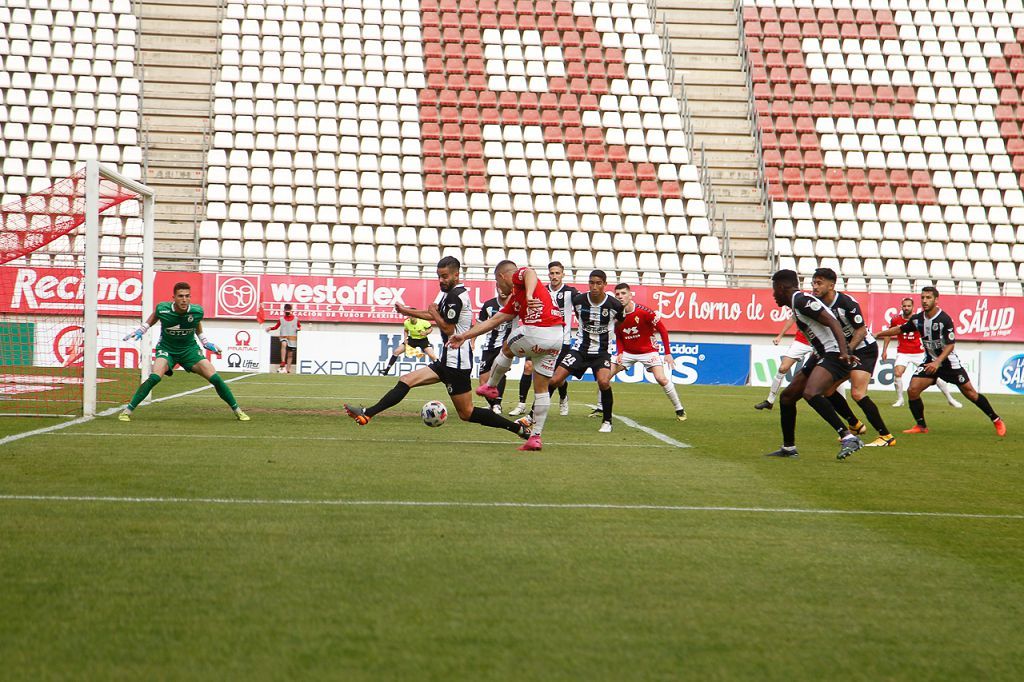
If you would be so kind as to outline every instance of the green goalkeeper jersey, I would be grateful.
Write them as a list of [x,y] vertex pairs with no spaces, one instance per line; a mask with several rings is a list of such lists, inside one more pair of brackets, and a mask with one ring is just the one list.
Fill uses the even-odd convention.
[[179,313],[174,310],[173,302],[160,302],[156,308],[156,313],[161,325],[161,337],[157,347],[173,352],[181,352],[197,348],[195,337],[197,328],[204,315],[203,309],[199,305],[191,304],[185,313]]

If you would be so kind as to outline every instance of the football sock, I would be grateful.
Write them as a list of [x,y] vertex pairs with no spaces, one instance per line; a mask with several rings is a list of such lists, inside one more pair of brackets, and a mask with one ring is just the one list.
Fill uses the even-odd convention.
[[141,384],[136,391],[128,404],[129,410],[134,410],[146,397],[151,391],[162,379],[158,374],[152,373],[148,379]]
[[512,421],[487,409],[479,407],[474,407],[469,419],[469,421],[475,423],[494,428],[500,428],[518,434],[520,429],[519,425]]
[[894,377],[894,387],[896,392],[897,398],[897,402],[903,402],[904,398],[904,394],[903,377]]
[[237,409],[238,405],[230,389],[225,381],[215,372],[209,379],[209,381],[214,387],[220,398],[233,410]]
[[890,433],[881,415],[877,406],[869,396],[865,396],[857,402],[864,413],[869,423],[877,430],[880,435],[886,435]]
[[399,359],[399,355],[395,355],[393,354],[388,361],[387,370],[390,370],[398,360]]
[[939,389],[944,395],[949,402],[953,402],[956,399],[952,396],[949,384],[941,379],[936,379],[936,385]]
[[551,403],[550,396],[543,392],[535,396],[535,400],[533,408],[533,416],[534,422],[531,431],[531,435],[541,436]]
[[916,423],[923,428],[928,428],[924,416],[924,404],[922,398],[917,399],[911,399],[909,402],[909,406]]
[[823,396],[819,395],[807,401],[818,413],[838,434],[843,435],[848,432],[847,427],[837,413],[831,401]]
[[525,403],[532,383],[532,373],[525,373],[520,377],[519,392],[519,403]]
[[980,409],[993,421],[999,418],[999,417],[994,411],[986,396],[982,394],[978,393],[978,396],[976,400],[972,401]]
[[836,413],[843,418],[852,426],[856,424],[859,420],[853,412],[844,396],[837,391],[827,398],[828,402],[832,405]]
[[795,447],[795,430],[797,414],[797,407],[795,402],[792,403],[785,400],[780,402],[780,410],[781,426],[783,437],[783,445],[786,447]]
[[567,400],[568,396],[568,392],[567,383],[563,383],[562,385],[558,387],[559,399],[562,401]]
[[766,401],[774,404],[782,383],[785,377],[785,373],[778,372],[773,379],[769,393]]
[[493,387],[497,387],[506,374],[513,362],[513,358],[508,357],[503,352],[499,352],[492,365],[492,370],[487,382],[487,384]]
[[410,390],[410,386],[400,381],[389,391],[374,405],[365,409],[365,415],[372,417],[381,412],[401,402],[406,396]]
[[613,398],[612,388],[600,389],[600,399],[603,416],[603,421],[607,422],[611,422],[612,418]]
[[665,393],[671,402],[675,410],[680,410],[684,408],[679,398],[675,387],[670,378],[669,381],[663,388]]

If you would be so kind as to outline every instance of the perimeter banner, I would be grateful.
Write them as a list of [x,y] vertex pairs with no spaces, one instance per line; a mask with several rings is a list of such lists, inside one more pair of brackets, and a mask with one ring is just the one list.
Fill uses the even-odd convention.
[[[161,271],[156,274],[155,300],[170,300],[174,283],[186,280],[192,287],[192,301],[203,306],[208,319],[252,320],[261,312],[268,320],[280,316],[285,303],[291,303],[300,319],[313,322],[364,323],[398,323],[403,318],[393,311],[396,302],[425,309],[439,294],[436,280],[377,277],[263,275]],[[776,305],[769,289],[652,287],[630,283],[637,301],[657,310],[671,332],[776,334],[790,314]],[[0,313],[58,314],[81,302],[81,273],[75,269],[0,267]],[[1024,297],[943,295],[939,303],[956,321],[958,337],[963,340],[1024,341]],[[142,287],[139,272],[103,270],[100,283],[100,307],[103,314],[137,316]],[[890,314],[898,309],[903,294],[852,293],[862,305],[874,330],[883,329]],[[490,281],[465,281],[475,308],[494,296],[494,284]],[[609,293],[617,282],[608,282]]]

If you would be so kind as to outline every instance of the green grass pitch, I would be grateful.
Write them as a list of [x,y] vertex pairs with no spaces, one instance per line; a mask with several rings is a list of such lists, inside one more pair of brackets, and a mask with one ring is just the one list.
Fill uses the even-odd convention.
[[[598,420],[585,418],[595,384],[571,384],[572,415],[549,417],[543,453],[518,453],[512,434],[459,422],[454,412],[444,427],[430,430],[418,420],[419,407],[433,397],[451,404],[440,387],[417,389],[400,406],[362,429],[342,415],[342,401],[372,404],[395,380],[261,375],[230,384],[253,421],[237,422],[211,389],[139,409],[129,425],[108,417],[0,446],[0,662],[4,679],[339,679],[343,680],[1022,679],[1024,665],[1024,398],[990,396],[1010,429],[1002,440],[977,408],[949,409],[939,394],[928,394],[929,436],[901,436],[895,448],[862,450],[845,462],[836,462],[837,439],[807,405],[800,405],[798,461],[764,458],[780,444],[778,414],[752,410],[764,388],[681,387],[691,420],[679,424],[658,387],[615,385],[617,413],[692,447],[677,448],[617,421],[612,434],[597,434]],[[907,408],[891,409],[892,392],[875,396],[893,431],[912,425]],[[158,398],[202,386],[200,379],[179,372],[158,386]],[[54,420],[0,419],[0,435],[53,424]],[[930,512],[934,515],[894,515],[881,512]]]

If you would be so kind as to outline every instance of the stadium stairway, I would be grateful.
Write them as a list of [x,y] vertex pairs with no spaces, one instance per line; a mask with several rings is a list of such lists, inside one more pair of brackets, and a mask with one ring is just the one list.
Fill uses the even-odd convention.
[[[740,55],[740,36],[735,4],[732,0],[656,0],[659,28],[663,20],[671,38],[678,92],[683,79],[693,121],[695,153],[699,160],[701,146],[705,149],[710,178],[719,206],[720,214],[725,217],[734,257],[734,272],[743,275],[766,275],[770,268],[768,233],[758,181],[758,166],[749,118],[748,91]],[[756,278],[738,277],[737,284],[764,284]]]
[[164,256],[194,257],[196,247],[196,215],[202,213],[205,153],[210,126],[212,83],[216,76],[219,24],[222,0],[147,0],[136,7],[140,17],[140,57],[143,67],[143,139],[147,149],[146,182],[156,189],[159,198],[155,215],[157,240],[156,252]]

